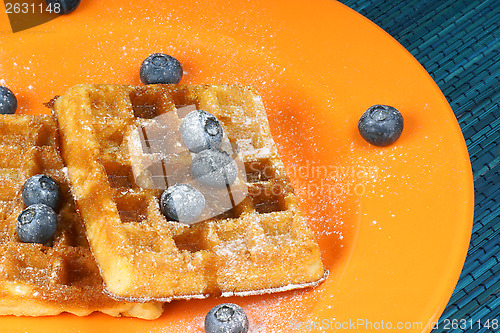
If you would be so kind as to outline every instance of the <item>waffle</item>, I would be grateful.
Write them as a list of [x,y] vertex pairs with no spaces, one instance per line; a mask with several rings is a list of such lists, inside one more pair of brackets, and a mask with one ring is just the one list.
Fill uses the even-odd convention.
[[[177,298],[204,297],[208,295],[244,295],[291,289],[314,285],[325,277],[319,248],[301,213],[273,141],[261,99],[254,88],[245,86],[213,85],[184,86],[180,85],[153,85],[137,87],[114,85],[79,85],[71,88],[54,102],[54,109],[59,125],[63,158],[67,164],[75,198],[85,224],[87,237],[105,283],[106,290],[117,298],[131,300],[157,300],[166,301]],[[188,106],[195,107],[213,113],[220,121],[246,172],[245,184],[249,192],[241,202],[222,214],[190,226],[167,220],[160,212],[159,201],[162,189],[137,186],[130,142],[133,132],[145,126],[154,126],[155,117],[166,115],[180,124],[181,110]],[[180,164],[190,163],[177,154]]]
[[[98,311],[114,316],[120,315],[152,319],[158,317],[162,311],[162,305],[158,303],[129,303],[112,299],[103,292],[103,283],[97,266],[91,254],[81,221],[70,192],[64,166],[56,146],[56,131],[54,119],[50,116],[0,115],[0,197],[0,315],[16,315],[37,316],[56,315],[62,312],[68,312],[81,316],[87,315],[94,311]],[[17,217],[25,207],[21,197],[22,186],[29,177],[41,173],[47,174],[60,184],[62,192],[62,200],[58,215],[58,228],[54,237],[48,244],[24,243],[19,240],[16,233]]]

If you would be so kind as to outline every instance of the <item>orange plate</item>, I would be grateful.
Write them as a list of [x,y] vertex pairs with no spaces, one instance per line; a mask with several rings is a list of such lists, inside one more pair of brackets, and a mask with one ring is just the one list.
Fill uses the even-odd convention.
[[[375,25],[341,4],[328,0],[244,1],[207,0],[199,1],[171,0],[167,2],[139,0],[84,0],[75,12],[26,31],[11,34],[4,8],[0,14],[0,84],[10,87],[18,96],[20,113],[48,113],[42,104],[77,83],[139,84],[139,66],[149,53],[162,52],[178,57],[186,70],[181,83],[234,83],[255,85],[262,94],[275,140],[293,182],[303,210],[319,240],[325,265],[331,271],[327,281],[315,289],[239,298],[176,301],[166,305],[164,315],[154,322],[126,318],[116,319],[98,313],[82,319],[68,314],[49,318],[0,317],[0,332],[33,332],[202,332],[204,316],[215,304],[229,301],[241,304],[250,317],[252,332],[287,332],[294,328],[354,332],[406,327],[408,332],[428,332],[428,322],[437,320],[452,293],[465,258],[471,231],[473,212],[473,181],[467,150],[457,122],[443,95],[427,73],[405,49]],[[357,121],[366,108],[376,103],[393,105],[403,113],[405,124],[403,135],[394,145],[384,148],[369,145],[358,134]]]

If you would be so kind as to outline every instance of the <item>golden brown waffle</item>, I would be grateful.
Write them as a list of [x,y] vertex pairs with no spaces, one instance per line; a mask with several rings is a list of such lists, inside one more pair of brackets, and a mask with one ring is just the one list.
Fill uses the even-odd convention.
[[[259,293],[298,288],[317,284],[325,275],[318,246],[301,213],[273,141],[261,99],[254,88],[244,86],[210,85],[187,86],[179,85],[154,85],[137,87],[114,85],[79,85],[69,89],[66,94],[55,101],[54,109],[58,120],[62,146],[62,155],[68,167],[74,194],[85,225],[92,251],[97,261],[107,289],[112,294],[124,299],[163,300],[178,298],[202,297],[211,294],[226,295]],[[226,213],[189,227],[166,219],[160,212],[159,203],[160,190],[140,188],[134,179],[128,141],[133,131],[153,124],[156,116],[168,114],[175,120],[178,107],[192,105],[216,115],[220,121],[231,143],[237,148],[237,152],[246,169],[249,195],[238,205]]]
[[[68,312],[81,316],[87,315],[94,311],[98,311],[114,316],[122,315],[150,319],[157,318],[162,312],[162,305],[158,303],[131,303],[116,301],[103,293],[103,283],[97,266],[91,254],[80,217],[76,210],[69,188],[64,166],[56,147],[56,132],[55,123],[52,116],[0,115],[0,206],[0,315],[10,315],[44,316]],[[25,207],[21,196],[22,186],[29,177],[39,173],[47,174],[59,183],[63,194],[58,217],[58,229],[52,241],[47,244],[24,243],[19,240],[16,233],[17,217]]]

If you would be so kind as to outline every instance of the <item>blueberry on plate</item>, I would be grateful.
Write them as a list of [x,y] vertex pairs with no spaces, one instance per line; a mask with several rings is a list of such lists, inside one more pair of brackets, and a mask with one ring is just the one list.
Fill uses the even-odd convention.
[[50,177],[42,174],[38,174],[29,178],[23,186],[22,192],[22,196],[24,203],[28,206],[35,204],[44,204],[50,207],[55,210],[59,207],[61,196],[61,192],[60,187],[56,181]]
[[205,333],[248,333],[249,325],[248,319],[243,309],[238,305],[230,303],[223,304],[220,304],[212,308],[205,317]]
[[5,87],[1,86],[0,87],[0,114],[14,114],[17,108],[17,99],[13,92],[9,89]]
[[201,110],[194,110],[186,115],[182,121],[180,127],[181,138],[191,152],[197,153],[210,148],[219,148],[222,142],[223,136],[223,130],[221,124],[215,116],[208,112]]
[[178,183],[170,187],[162,193],[160,200],[160,207],[162,212],[168,219],[187,224],[190,224],[199,218],[205,207],[205,199],[202,193],[189,184]]
[[33,204],[27,208],[19,215],[16,227],[16,231],[19,239],[23,242],[30,243],[45,243],[52,239],[57,229],[57,215],[51,207],[43,204]]
[[361,117],[358,123],[358,128],[361,135],[366,141],[373,145],[380,146],[386,146],[395,142],[400,136],[403,130],[404,122],[402,115],[396,108],[386,105],[373,105],[366,110]]
[[140,79],[145,84],[176,84],[180,82],[183,72],[182,66],[178,60],[172,56],[161,53],[155,53],[146,58],[141,65],[140,72]]
[[48,6],[50,6],[50,10],[58,14],[67,14],[75,10],[80,4],[80,0],[46,0],[47,7]]
[[202,184],[208,186],[218,188],[223,188],[233,184],[237,177],[238,173],[238,166],[228,153],[219,149],[208,149],[200,152],[193,159],[191,165],[191,171],[194,178]]

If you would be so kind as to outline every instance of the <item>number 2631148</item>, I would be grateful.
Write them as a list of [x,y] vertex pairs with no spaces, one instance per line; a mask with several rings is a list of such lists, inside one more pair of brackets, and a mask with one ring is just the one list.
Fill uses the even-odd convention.
[[51,4],[51,3],[45,5],[41,3],[39,4],[32,3],[10,2],[6,2],[5,5],[7,14],[34,14],[53,13],[57,14],[61,13],[61,5],[58,3]]

